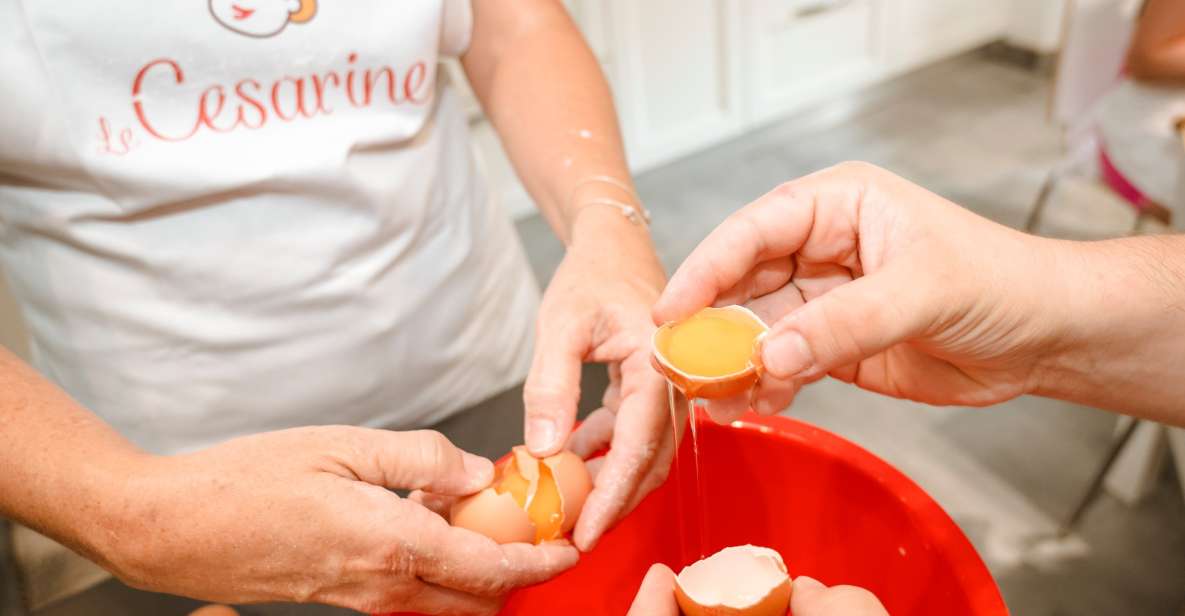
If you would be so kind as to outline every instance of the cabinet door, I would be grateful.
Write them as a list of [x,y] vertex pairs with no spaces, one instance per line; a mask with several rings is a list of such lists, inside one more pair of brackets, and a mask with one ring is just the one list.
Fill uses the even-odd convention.
[[888,34],[895,63],[899,69],[906,69],[953,54],[1003,36],[1007,30],[1012,3],[1007,2],[976,0],[895,0],[897,13]]
[[611,6],[618,93],[631,160],[635,168],[646,167],[692,151],[733,133],[740,125],[737,40],[738,30],[738,3],[733,0],[615,0]]
[[883,0],[754,0],[744,4],[742,42],[744,58],[746,96],[752,120],[758,122],[768,120],[807,104],[833,97],[840,91],[865,83],[875,75],[882,54],[879,29]]

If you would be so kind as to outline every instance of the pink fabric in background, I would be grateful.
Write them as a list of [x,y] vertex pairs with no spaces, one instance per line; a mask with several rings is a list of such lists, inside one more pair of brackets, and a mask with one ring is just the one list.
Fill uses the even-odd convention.
[[1148,206],[1149,201],[1148,197],[1129,181],[1113,164],[1107,154],[1104,146],[1100,146],[1099,151],[1100,180],[1118,195],[1130,204],[1137,210],[1141,210]]

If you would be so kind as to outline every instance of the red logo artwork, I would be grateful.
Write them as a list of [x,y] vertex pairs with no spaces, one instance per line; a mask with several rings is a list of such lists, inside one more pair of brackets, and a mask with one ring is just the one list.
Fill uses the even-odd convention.
[[340,107],[366,108],[379,105],[425,105],[431,98],[432,86],[426,61],[416,61],[402,71],[390,66],[357,67],[357,53],[350,53],[343,73],[336,70],[300,75],[285,75],[272,79],[243,78],[231,83],[213,83],[205,87],[186,104],[190,109],[189,119],[178,125],[175,118],[171,124],[162,119],[159,106],[177,93],[168,91],[188,85],[185,71],[175,59],[161,58],[148,62],[135,75],[131,85],[131,104],[137,123],[131,127],[114,128],[104,116],[98,119],[102,152],[118,155],[125,154],[137,145],[134,128],[138,128],[155,140],[167,142],[183,142],[204,131],[215,133],[258,129],[275,122],[289,123],[333,114]]

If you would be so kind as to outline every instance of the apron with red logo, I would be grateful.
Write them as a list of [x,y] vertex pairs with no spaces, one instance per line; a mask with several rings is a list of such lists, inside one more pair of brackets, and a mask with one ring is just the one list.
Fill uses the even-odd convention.
[[508,217],[490,203],[469,147],[465,114],[454,92],[441,83],[438,61],[467,47],[472,17],[466,0],[212,0],[79,3],[0,0],[0,259],[29,327],[36,367],[142,447],[161,454],[196,449],[237,435],[298,425],[337,423],[410,427],[431,423],[517,383],[526,372],[538,293]]

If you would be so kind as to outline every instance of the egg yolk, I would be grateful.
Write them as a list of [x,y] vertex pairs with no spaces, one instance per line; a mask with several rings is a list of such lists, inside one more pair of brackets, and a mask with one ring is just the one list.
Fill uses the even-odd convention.
[[748,368],[757,338],[763,331],[762,325],[745,313],[734,310],[705,309],[672,327],[661,351],[669,363],[686,374],[703,377],[719,377],[741,372]]
[[527,507],[527,513],[536,526],[536,543],[557,539],[562,535],[563,512],[560,494],[558,488],[557,483],[549,467],[545,464],[539,464],[540,475],[535,494]]
[[540,463],[538,467],[539,476],[535,490],[532,495],[530,481],[523,476],[518,468],[513,457],[497,468],[494,490],[497,494],[509,493],[518,505],[524,509],[536,528],[535,543],[557,539],[562,536],[563,512],[561,498],[556,479],[550,468],[545,464]]

